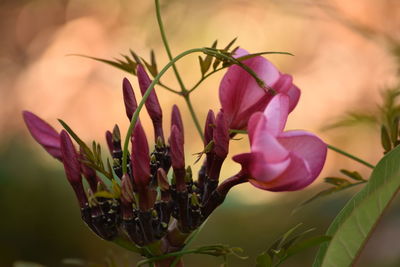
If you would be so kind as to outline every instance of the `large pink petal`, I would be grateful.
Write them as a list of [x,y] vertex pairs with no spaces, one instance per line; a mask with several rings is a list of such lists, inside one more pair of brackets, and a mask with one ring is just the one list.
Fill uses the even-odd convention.
[[313,134],[303,131],[295,130],[297,131],[288,131],[279,136],[279,142],[287,149],[292,153],[301,158],[305,160],[310,169],[312,179],[315,179],[320,173],[325,162],[327,151],[327,145],[319,138]]
[[311,175],[308,167],[305,161],[295,155],[290,155],[290,165],[285,169],[286,170],[274,179],[269,181],[263,181],[259,179],[255,179],[249,180],[251,184],[259,188],[266,190],[278,192],[279,191],[291,191],[300,189],[300,186],[297,184],[301,184],[303,187],[314,181],[310,179]]
[[252,139],[251,150],[253,152],[259,152],[263,154],[263,157],[267,163],[278,163],[285,160],[289,156],[289,152],[285,147],[281,145],[277,138],[270,134],[267,128],[268,123],[264,117],[262,117],[257,125],[255,132]]
[[267,182],[274,179],[282,174],[286,170],[290,163],[290,157],[280,162],[276,163],[268,163],[265,159],[262,153],[258,152],[253,152],[249,153],[244,153],[236,155],[232,159],[242,165],[242,170],[245,171],[253,177],[251,178],[258,181],[261,183]]
[[278,136],[283,130],[285,126],[287,120],[289,109],[289,97],[283,94],[276,94],[272,99],[267,106],[264,112],[264,114],[267,120],[267,131],[274,136]]
[[[266,120],[264,114],[261,112],[255,112],[250,118],[248,122],[247,129],[250,142],[250,144],[252,144],[254,135],[257,133],[257,129],[259,125],[264,124]],[[261,121],[264,120],[264,122]]]
[[[235,121],[235,117],[243,111],[248,109],[257,102],[257,101],[268,93],[258,85],[254,78],[242,68],[236,65],[232,65],[228,70],[221,82],[219,91],[219,95],[222,108],[227,116],[228,122],[232,128],[237,128],[236,125],[242,122]],[[264,58],[259,56],[244,61],[242,62],[252,69],[267,85],[271,86],[278,80],[280,76],[279,72],[274,65]]]
[[291,160],[288,156],[284,160],[274,162],[270,162],[265,158],[266,154],[259,152],[251,152],[251,158],[249,171],[253,179],[262,182],[268,182],[275,179],[284,173],[290,164]]

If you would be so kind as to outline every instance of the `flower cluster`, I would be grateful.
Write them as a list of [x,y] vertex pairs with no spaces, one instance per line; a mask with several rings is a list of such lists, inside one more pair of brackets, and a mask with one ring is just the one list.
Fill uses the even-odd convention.
[[[106,140],[113,161],[105,167],[101,159],[100,149],[95,142],[91,150],[68,127],[60,133],[33,113],[26,111],[22,114],[32,136],[51,155],[63,163],[67,178],[76,194],[81,210],[82,218],[97,235],[106,240],[121,238],[142,247],[162,239],[165,252],[173,251],[181,247],[187,234],[198,228],[211,213],[221,204],[232,187],[244,182],[248,182],[261,189],[272,191],[291,191],[301,189],[313,182],[319,174],[325,161],[327,145],[314,135],[303,131],[283,131],[288,115],[295,107],[299,99],[300,91],[293,83],[290,75],[280,73],[271,62],[260,56],[256,56],[242,61],[249,67],[265,82],[266,87],[262,89],[250,74],[237,65],[230,66],[221,83],[219,93],[222,108],[216,114],[210,110],[205,121],[204,132],[204,151],[205,157],[197,178],[193,180],[191,168],[185,163],[184,148],[184,128],[180,112],[177,106],[173,106],[170,127],[170,136],[166,140],[163,128],[163,113],[154,89],[144,103],[152,121],[154,130],[154,149],[150,151],[147,137],[139,119],[135,124],[130,140],[131,148],[127,165],[123,166],[123,151],[119,129],[116,124],[112,132],[106,131]],[[250,138],[251,151],[233,157],[242,167],[240,172],[220,183],[221,168],[228,155],[230,141],[236,135],[238,130],[247,130]],[[138,106],[132,86],[128,80],[124,78],[122,89],[127,118],[131,120]],[[142,95],[149,88],[151,81],[142,65],[138,63],[136,72]],[[79,150],[76,150],[70,135],[79,143]],[[81,177],[86,179],[88,186],[86,190]],[[237,55],[245,54],[245,50],[238,50]],[[100,176],[110,178],[109,182],[104,181]]]

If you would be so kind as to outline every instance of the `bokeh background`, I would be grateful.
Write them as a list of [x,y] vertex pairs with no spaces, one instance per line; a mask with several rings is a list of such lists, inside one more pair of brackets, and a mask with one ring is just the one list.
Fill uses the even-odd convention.
[[[155,50],[159,67],[167,63],[156,23],[153,1],[133,0],[0,0],[0,266],[11,266],[17,262],[34,262],[47,266],[64,266],[63,259],[83,259],[90,262],[104,263],[106,258],[113,257],[126,266],[132,266],[138,258],[98,238],[88,230],[80,219],[77,203],[59,163],[47,155],[31,138],[23,124],[21,110],[31,110],[61,130],[56,118],[63,118],[85,141],[104,140],[104,132],[118,122],[123,132],[128,125],[122,104],[121,81],[126,75],[137,89],[136,78],[98,62],[66,55],[77,53],[105,58],[119,57],[131,49],[148,60],[150,48]],[[217,38],[222,46],[238,36],[237,44],[251,52],[266,51],[288,51],[296,56],[273,55],[268,58],[284,72],[291,73],[302,92],[300,103],[290,117],[287,129],[301,128],[317,133],[326,141],[360,156],[369,162],[376,163],[382,155],[377,128],[365,126],[323,131],[323,127],[333,122],[348,110],[372,110],[380,100],[381,91],[398,83],[399,59],[395,57],[394,46],[400,39],[400,2],[396,0],[312,1],[304,0],[215,0],[162,0],[162,13],[174,55],[189,48],[208,46]],[[330,175],[337,176],[340,168],[357,170],[368,178],[369,169],[329,151],[326,167],[319,180],[312,186],[301,192],[287,193],[274,193],[258,190],[248,185],[241,185],[234,189],[223,206],[216,211],[193,246],[221,243],[242,247],[249,259],[245,261],[230,257],[228,266],[254,266],[255,256],[270,245],[281,234],[299,222],[304,222],[304,229],[316,227],[314,234],[322,234],[344,204],[358,189],[350,190],[316,201],[292,214],[297,205],[328,186],[321,183],[323,177]],[[384,217],[359,260],[358,266],[400,266],[400,228],[399,204],[397,199]],[[203,150],[183,101],[160,87],[157,91],[164,109],[165,125],[169,125],[169,115],[172,104],[177,103],[184,116],[186,143],[185,152],[190,165],[196,160],[193,154]],[[222,76],[222,72],[210,78],[192,95],[195,108],[203,125],[208,109],[218,110],[218,83]],[[187,85],[194,84],[199,77],[199,69],[196,56],[191,56],[177,64]],[[222,259],[205,256],[186,256],[187,266],[220,266]],[[311,266],[314,249],[293,258],[285,266]],[[249,149],[246,140],[233,141],[231,155]],[[237,165],[227,160],[223,170],[223,178],[239,170]],[[147,115],[144,111],[141,116],[150,137],[152,133]],[[164,83],[177,88],[177,82],[169,72]]]

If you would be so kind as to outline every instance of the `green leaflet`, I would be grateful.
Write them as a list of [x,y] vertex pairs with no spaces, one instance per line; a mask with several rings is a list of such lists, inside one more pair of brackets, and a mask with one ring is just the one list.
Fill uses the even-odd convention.
[[323,244],[320,248],[314,262],[313,267],[345,267],[350,266],[354,263],[383,213],[400,188],[400,147],[398,146],[382,158],[374,170],[369,181],[365,187],[351,199],[336,217],[328,229],[326,235],[333,237],[329,244]]

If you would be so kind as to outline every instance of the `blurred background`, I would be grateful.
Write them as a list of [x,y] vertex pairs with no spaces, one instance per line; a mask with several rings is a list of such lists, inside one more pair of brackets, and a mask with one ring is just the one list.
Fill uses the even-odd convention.
[[[85,141],[104,140],[104,132],[118,123],[124,133],[128,125],[122,101],[121,82],[126,75],[137,89],[136,78],[104,64],[78,57],[67,55],[76,53],[110,59],[132,50],[148,60],[150,49],[154,49],[160,67],[167,63],[158,30],[152,1],[126,0],[0,0],[0,251],[0,266],[11,266],[16,262],[34,262],[46,266],[63,266],[63,259],[79,259],[101,263],[111,256],[131,267],[139,258],[95,237],[81,221],[77,203],[59,162],[49,157],[29,135],[22,121],[21,110],[31,110],[60,130],[57,118],[63,118]],[[167,33],[174,55],[189,48],[208,46],[217,38],[222,47],[237,36],[237,44],[251,52],[266,51],[288,51],[296,56],[275,55],[268,57],[281,71],[292,74],[295,82],[303,91],[298,107],[289,117],[288,129],[305,129],[319,134],[326,142],[351,152],[374,164],[382,157],[378,128],[364,126],[322,131],[323,127],[332,123],[349,110],[373,110],[380,101],[380,91],[398,85],[400,26],[400,2],[396,0],[312,1],[304,0],[242,0],[196,1],[162,0],[162,12]],[[314,234],[322,234],[343,205],[359,188],[341,192],[312,203],[292,214],[297,205],[328,186],[321,183],[323,177],[339,175],[340,168],[356,170],[368,177],[369,169],[329,151],[327,163],[320,178],[310,187],[300,192],[288,193],[275,193],[258,190],[248,185],[242,185],[235,188],[226,201],[213,215],[193,246],[221,243],[242,247],[249,259],[245,261],[232,257],[228,260],[229,266],[254,266],[255,257],[285,231],[300,222],[304,223],[304,229],[316,227]],[[358,266],[400,266],[400,247],[397,241],[400,236],[399,202],[396,200],[381,222],[361,256]],[[177,103],[183,113],[185,126],[187,163],[192,165],[196,159],[193,154],[202,150],[202,146],[183,101],[160,87],[157,91],[164,110],[165,126],[169,125],[169,115],[172,104]],[[223,71],[205,81],[191,96],[202,125],[208,109],[219,109],[218,88]],[[187,85],[193,85],[201,76],[196,56],[190,56],[177,64]],[[187,266],[219,266],[223,260],[206,256],[186,256]],[[314,249],[293,258],[285,266],[311,266]],[[245,140],[232,141],[231,155],[249,149]],[[238,170],[238,166],[228,160],[224,166],[223,177],[227,177]],[[141,116],[149,136],[153,133],[147,115],[144,111]],[[177,88],[177,82],[169,72],[164,80],[169,86]],[[197,171],[199,164],[192,166]]]

